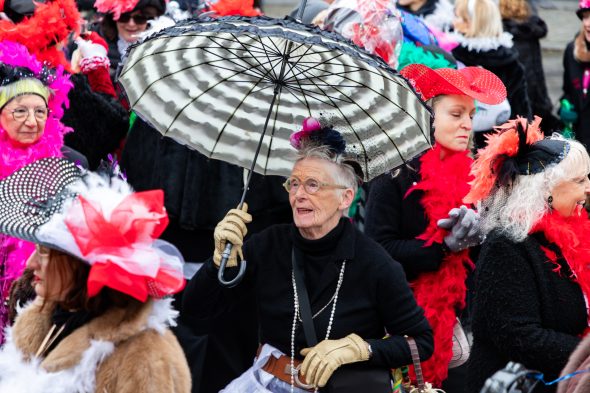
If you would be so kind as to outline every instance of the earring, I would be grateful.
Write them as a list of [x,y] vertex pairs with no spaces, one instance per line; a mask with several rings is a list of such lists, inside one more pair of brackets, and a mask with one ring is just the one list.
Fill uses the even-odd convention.
[[552,207],[553,197],[551,196],[549,196],[548,199],[547,198],[549,208],[552,209]]

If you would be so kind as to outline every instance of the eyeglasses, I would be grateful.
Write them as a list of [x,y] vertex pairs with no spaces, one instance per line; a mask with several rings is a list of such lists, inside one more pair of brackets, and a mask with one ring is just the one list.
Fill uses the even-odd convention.
[[132,15],[129,13],[124,13],[126,14],[121,14],[117,22],[126,23],[128,23],[132,18],[136,25],[143,25],[147,23],[147,22],[152,19],[146,16],[140,14]]
[[[312,178],[307,178],[303,183],[304,190],[309,194],[314,194],[318,192],[321,188],[329,188],[345,189],[349,188],[345,186],[332,184],[321,182],[316,179]],[[290,193],[296,193],[302,183],[301,180],[295,177],[290,177],[283,183],[283,187]]]
[[14,121],[24,122],[29,116],[32,110],[34,118],[38,121],[45,121],[47,118],[49,113],[49,109],[45,107],[28,108],[26,107],[18,107],[11,111]]

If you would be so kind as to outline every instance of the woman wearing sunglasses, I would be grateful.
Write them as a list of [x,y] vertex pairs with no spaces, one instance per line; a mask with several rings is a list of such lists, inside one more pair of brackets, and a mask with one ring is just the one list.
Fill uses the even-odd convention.
[[[46,68],[21,45],[7,41],[1,41],[0,46],[0,177],[1,180],[27,164],[44,157],[62,157],[62,153],[64,133],[72,130],[61,123],[65,103],[72,85],[68,77],[61,72]],[[27,259],[34,250],[33,244],[20,239],[0,234],[0,343],[3,342],[4,327],[7,323],[7,311],[4,300],[7,296],[11,283],[22,273]]]
[[[216,227],[214,255],[189,283],[183,297],[182,316],[198,321],[218,314],[249,291],[254,291],[257,306],[261,346],[253,366],[225,388],[224,392],[303,392],[327,386],[326,392],[358,392],[391,393],[390,369],[412,363],[410,348],[403,335],[414,337],[421,359],[427,359],[432,351],[432,333],[406,282],[401,266],[392,260],[382,248],[358,231],[344,214],[353,200],[358,184],[357,164],[346,155],[343,137],[331,127],[322,127],[317,119],[307,118],[302,129],[291,138],[291,143],[298,151],[298,158],[285,184],[292,210],[294,223],[274,226],[252,236],[243,245],[243,240],[252,217],[243,210],[232,209]],[[245,277],[240,284],[232,288],[221,287],[217,279],[221,256],[227,241],[235,245],[228,261],[229,270],[234,270],[239,258],[247,261]]]
[[165,11],[165,2],[162,0],[133,0],[129,1],[119,0],[97,0],[94,7],[100,12],[105,14],[102,20],[100,28],[100,34],[104,37],[108,44],[108,55],[110,62],[110,71],[111,77],[115,82],[116,76],[116,71],[123,55],[128,47],[139,39],[140,34],[147,30],[149,21],[163,15]]

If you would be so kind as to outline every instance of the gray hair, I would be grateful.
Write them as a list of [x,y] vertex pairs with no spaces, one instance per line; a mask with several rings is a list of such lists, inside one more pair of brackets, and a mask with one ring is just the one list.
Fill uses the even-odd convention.
[[[572,179],[583,170],[585,174],[590,173],[590,158],[584,146],[579,142],[569,139],[570,150],[563,160],[549,166],[542,172],[531,175],[519,175],[511,185],[497,188],[482,202],[479,210],[481,214],[481,222],[483,233],[487,234],[493,230],[497,230],[509,238],[517,242],[521,242],[526,238],[533,227],[550,209],[548,199],[554,187],[564,181]],[[558,134],[553,134],[550,139],[564,139]]]
[[331,173],[333,179],[336,183],[347,187],[353,189],[354,193],[356,194],[360,180],[356,173],[354,167],[346,162],[349,161],[343,154],[336,154],[331,150],[329,146],[323,145],[306,146],[304,145],[298,150],[296,162],[311,158],[320,159],[333,163],[337,169]]

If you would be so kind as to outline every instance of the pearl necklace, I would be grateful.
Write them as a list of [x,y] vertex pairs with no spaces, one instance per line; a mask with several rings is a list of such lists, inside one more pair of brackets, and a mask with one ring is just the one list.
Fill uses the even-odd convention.
[[[297,288],[295,280],[294,271],[292,271],[292,282],[294,297],[294,313],[291,332],[291,339],[290,344],[291,348],[290,371],[290,392],[294,393],[295,380],[295,376],[300,371],[294,367],[295,349],[295,339],[297,320],[300,320],[299,304]],[[343,277],[345,269],[346,260],[343,260],[335,292],[332,298],[319,312],[314,315],[312,319],[320,313],[333,301],[328,326],[326,332],[325,340],[327,340],[329,337],[333,323],[338,296],[339,291],[343,281]],[[318,389],[317,388],[313,391],[317,393]]]

